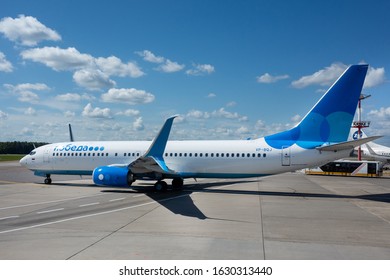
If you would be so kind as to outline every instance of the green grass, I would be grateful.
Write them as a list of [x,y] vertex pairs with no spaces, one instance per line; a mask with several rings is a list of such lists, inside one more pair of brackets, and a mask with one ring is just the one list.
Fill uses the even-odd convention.
[[0,162],[7,161],[18,161],[25,155],[15,154],[0,154]]

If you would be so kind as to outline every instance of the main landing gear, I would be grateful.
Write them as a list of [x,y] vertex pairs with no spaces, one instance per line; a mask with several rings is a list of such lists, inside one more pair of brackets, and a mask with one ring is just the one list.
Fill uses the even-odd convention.
[[47,184],[51,184],[52,182],[52,178],[51,180],[50,174],[46,174],[46,178],[44,179],[44,183]]
[[[165,181],[159,180],[154,185],[154,189],[159,192],[163,192],[167,191],[168,187],[168,185]],[[175,190],[182,190],[184,184],[184,180],[181,178],[174,178],[172,181],[172,189]]]

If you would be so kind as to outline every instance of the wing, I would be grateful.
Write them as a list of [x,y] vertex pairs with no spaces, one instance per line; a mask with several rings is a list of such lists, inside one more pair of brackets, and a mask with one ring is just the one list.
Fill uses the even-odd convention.
[[178,116],[176,115],[167,119],[164,124],[159,133],[153,141],[147,152],[136,160],[129,164],[128,168],[134,175],[141,174],[147,174],[152,173],[163,174],[167,175],[168,174],[173,175],[177,173],[175,171],[168,168],[164,160],[163,156],[174,119]]

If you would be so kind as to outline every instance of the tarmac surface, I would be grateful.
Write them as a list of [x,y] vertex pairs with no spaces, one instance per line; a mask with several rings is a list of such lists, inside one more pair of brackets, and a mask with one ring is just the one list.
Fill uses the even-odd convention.
[[153,182],[138,181],[135,189],[100,187],[95,186],[89,177],[65,176],[52,176],[53,182],[50,186],[43,184],[43,178],[34,176],[31,172],[19,166],[18,162],[0,163],[0,260],[49,259],[81,259],[85,260],[104,259],[120,260],[131,259],[176,259],[181,260],[204,259],[216,260],[225,259],[297,259],[301,260],[312,259],[336,260],[341,259],[390,259],[390,178],[329,177],[289,173],[267,177],[248,179],[218,179],[186,180],[184,191],[153,192]]

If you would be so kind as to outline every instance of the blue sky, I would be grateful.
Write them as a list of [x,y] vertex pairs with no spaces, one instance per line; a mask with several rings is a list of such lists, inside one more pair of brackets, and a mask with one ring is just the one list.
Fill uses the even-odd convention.
[[180,0],[154,1],[104,1],[33,1],[3,0],[0,14],[0,141],[38,141],[55,142],[68,140],[67,124],[71,122],[76,140],[138,140],[153,139],[166,117],[175,114],[181,115],[175,121],[170,139],[240,139],[259,137],[286,129],[298,122],[345,69],[351,64],[368,63],[370,67],[363,92],[373,96],[363,102],[363,119],[373,121],[366,133],[386,135],[378,143],[390,145],[390,87],[388,75],[390,51],[390,1],[384,1],[201,1]]

